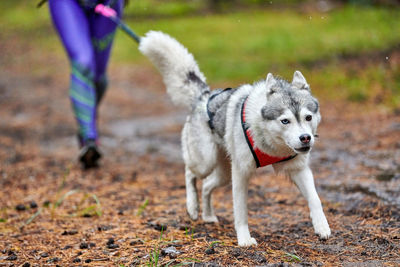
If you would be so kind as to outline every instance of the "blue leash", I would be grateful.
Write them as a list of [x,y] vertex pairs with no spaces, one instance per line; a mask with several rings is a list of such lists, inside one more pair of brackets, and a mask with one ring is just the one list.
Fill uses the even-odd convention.
[[131,28],[124,23],[120,18],[118,18],[116,11],[110,7],[102,4],[98,4],[95,8],[95,12],[104,16],[110,19],[115,23],[129,36],[138,43],[140,43],[140,36],[139,36],[134,32],[133,32]]

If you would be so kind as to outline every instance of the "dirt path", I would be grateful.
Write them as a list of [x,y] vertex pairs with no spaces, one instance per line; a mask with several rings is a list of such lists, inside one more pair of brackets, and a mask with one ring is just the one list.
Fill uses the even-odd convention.
[[100,169],[83,172],[76,163],[77,145],[75,138],[75,126],[66,92],[67,70],[61,60],[52,60],[52,67],[59,72],[39,70],[33,71],[20,62],[0,66],[0,266],[31,266],[58,265],[129,266],[150,264],[156,258],[163,264],[191,263],[195,266],[252,266],[257,265],[278,266],[282,263],[306,266],[338,265],[345,266],[399,266],[400,259],[400,116],[354,104],[322,102],[323,123],[320,128],[320,139],[312,154],[312,165],[316,178],[316,184],[334,235],[327,241],[320,241],[313,233],[305,201],[290,181],[284,177],[274,175],[269,167],[259,171],[249,188],[250,229],[259,242],[259,246],[245,249],[237,247],[233,223],[231,193],[229,187],[218,190],[215,201],[220,223],[216,225],[190,221],[186,215],[183,167],[180,152],[179,132],[185,117],[179,109],[174,108],[166,97],[160,78],[154,70],[125,66],[111,67],[112,86],[101,108],[100,128],[102,135],[101,143],[105,158]]

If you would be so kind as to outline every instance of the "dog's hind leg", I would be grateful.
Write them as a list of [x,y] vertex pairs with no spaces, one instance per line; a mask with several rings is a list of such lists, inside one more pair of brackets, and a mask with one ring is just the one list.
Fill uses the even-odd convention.
[[185,170],[186,193],[186,201],[187,211],[189,216],[192,220],[196,220],[198,219],[199,207],[198,195],[196,185],[196,177],[188,167],[186,167]]
[[221,160],[212,173],[203,181],[202,190],[202,217],[203,221],[208,222],[219,222],[214,212],[212,204],[212,193],[215,188],[225,185],[229,183],[231,174],[229,162],[225,159],[221,159]]
[[195,116],[189,118],[183,129],[182,134],[182,143],[183,157],[185,164],[186,195],[187,211],[191,219],[195,220],[198,219],[199,202],[196,187],[196,178],[203,179],[210,175],[216,167],[217,162],[216,158],[217,150],[216,145],[212,139],[211,133],[206,122],[202,121]]

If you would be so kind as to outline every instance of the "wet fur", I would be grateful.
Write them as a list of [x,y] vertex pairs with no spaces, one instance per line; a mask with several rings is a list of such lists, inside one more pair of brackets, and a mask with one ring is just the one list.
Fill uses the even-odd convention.
[[[185,167],[187,210],[191,219],[196,220],[199,216],[199,203],[196,186],[196,178],[203,179],[202,190],[202,219],[207,222],[218,222],[211,203],[211,195],[215,188],[232,183],[235,228],[239,246],[257,245],[256,240],[251,237],[248,226],[248,216],[247,201],[249,178],[255,174],[256,165],[243,133],[241,122],[241,108],[244,100],[247,99],[245,113],[255,144],[258,148],[272,156],[283,157],[297,153],[294,159],[273,165],[276,172],[284,172],[292,179],[308,202],[311,218],[316,234],[325,239],[329,237],[331,232],[314,185],[313,174],[308,166],[310,149],[314,143],[314,136],[321,118],[318,101],[311,96],[310,88],[302,74],[297,70],[291,83],[268,74],[267,79],[251,85],[247,84],[217,96],[208,101],[211,95],[215,94],[210,91],[204,76],[200,71],[192,55],[177,41],[164,33],[151,31],[141,41],[139,50],[150,59],[162,74],[168,93],[174,102],[189,109],[189,114],[182,131],[182,148]],[[213,128],[210,128],[207,107],[214,113]],[[307,134],[312,139],[306,145],[298,139],[303,134]],[[283,126],[283,119],[290,120],[289,124]],[[307,116],[312,116],[312,120],[306,121]]]

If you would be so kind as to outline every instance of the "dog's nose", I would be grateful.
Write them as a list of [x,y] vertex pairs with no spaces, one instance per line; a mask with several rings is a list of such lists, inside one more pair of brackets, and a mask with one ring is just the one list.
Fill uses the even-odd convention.
[[299,138],[302,143],[304,144],[308,144],[311,140],[311,135],[307,134],[302,134]]

